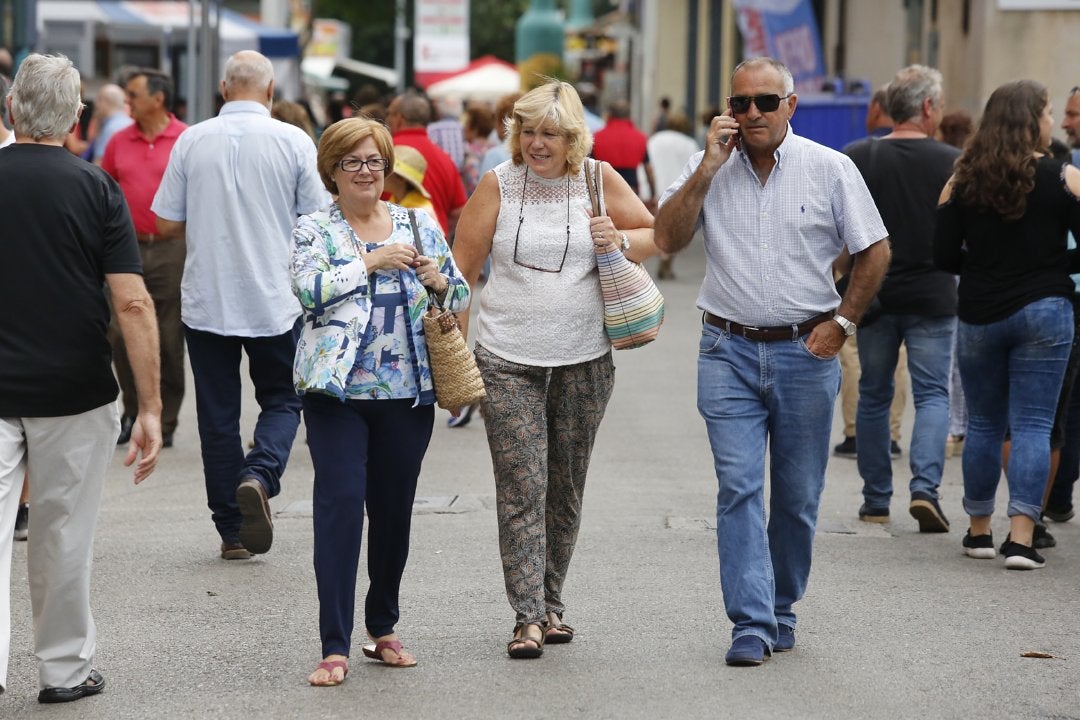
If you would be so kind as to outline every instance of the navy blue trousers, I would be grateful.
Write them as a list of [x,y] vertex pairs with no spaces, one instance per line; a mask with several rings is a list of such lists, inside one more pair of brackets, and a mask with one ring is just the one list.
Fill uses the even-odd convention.
[[414,400],[341,400],[312,392],[302,397],[309,446],[315,472],[313,510],[314,534],[314,564],[320,608],[319,620],[323,657],[333,654],[349,655],[354,621],[355,593],[366,505],[368,524],[368,567],[369,585],[365,605],[365,626],[372,638],[392,633],[399,617],[399,586],[408,556],[411,517],[418,476],[432,433],[435,406],[412,407]]
[[[197,417],[208,504],[218,531],[225,542],[237,542],[242,518],[234,495],[242,478],[255,477],[262,482],[269,498],[280,494],[280,484],[299,425],[301,404],[293,386],[292,367],[300,327],[299,322],[293,329],[279,336],[253,337],[224,336],[184,327],[196,393]],[[240,366],[242,351],[248,355],[249,372],[260,411],[254,431],[254,448],[246,454],[240,431],[241,399],[242,393]]]

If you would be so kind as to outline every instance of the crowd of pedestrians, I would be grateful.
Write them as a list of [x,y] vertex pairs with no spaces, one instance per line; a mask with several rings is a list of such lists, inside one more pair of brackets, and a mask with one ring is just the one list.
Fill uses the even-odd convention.
[[[314,559],[322,656],[307,680],[314,686],[338,686],[348,677],[364,517],[368,528],[364,655],[396,669],[418,664],[396,632],[416,484],[435,422],[435,390],[422,317],[430,304],[458,313],[465,333],[474,292],[473,352],[487,391],[478,408],[452,408],[452,428],[482,413],[493,467],[500,556],[513,623],[506,654],[526,660],[575,637],[562,595],[578,534],[593,444],[616,378],[595,255],[620,251],[636,263],[661,254],[660,279],[673,278],[672,258],[693,241],[705,246],[697,404],[707,430],[717,482],[716,534],[723,601],[733,628],[726,663],[749,667],[796,647],[797,604],[806,593],[837,396],[845,379],[845,439],[833,452],[855,457],[863,486],[859,520],[889,522],[898,447],[898,379],[909,375],[914,417],[908,453],[908,510],[923,532],[950,532],[938,491],[950,449],[961,452],[968,529],[957,545],[964,554],[1019,570],[1041,569],[1053,540],[1043,521],[1073,518],[1072,488],[1080,472],[1080,357],[1073,273],[1080,265],[1069,236],[1080,233],[1080,174],[1068,152],[1054,153],[1048,88],[1034,81],[1010,82],[993,92],[980,119],[947,113],[941,73],[918,64],[903,68],[869,105],[867,138],[836,151],[797,135],[789,124],[799,105],[790,70],[770,57],[745,60],[734,69],[726,110],[708,113],[700,150],[687,117],[664,102],[648,136],[634,125],[625,99],[615,99],[600,118],[591,90],[553,79],[495,104],[439,102],[414,91],[348,109],[319,132],[304,105],[275,98],[274,66],[257,51],[240,51],[225,64],[218,115],[189,127],[177,114],[172,78],[153,68],[133,68],[100,89],[85,133],[80,75],[64,56],[29,55],[11,84],[0,76],[7,126],[0,126],[0,214],[26,231],[6,240],[0,294],[11,307],[27,296],[40,298],[35,313],[7,313],[0,321],[0,693],[6,684],[12,542],[26,539],[42,702],[65,702],[101,692],[89,591],[94,528],[113,446],[127,444],[136,484],[150,475],[176,437],[189,357],[207,502],[225,562],[269,552],[275,534],[269,500],[278,494],[302,415],[314,468]],[[246,357],[259,411],[252,441],[240,434],[242,355]],[[1010,533],[999,549],[989,531],[1001,472],[1008,480]],[[1063,127],[1080,153],[1080,90],[1072,90]],[[586,175],[595,170],[599,199],[593,204]]]

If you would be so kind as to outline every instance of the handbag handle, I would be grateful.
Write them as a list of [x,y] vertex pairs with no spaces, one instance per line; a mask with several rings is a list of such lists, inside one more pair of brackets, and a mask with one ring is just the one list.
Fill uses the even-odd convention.
[[[415,209],[409,208],[408,213],[413,239],[413,243],[416,250],[419,255],[424,255],[415,214]],[[439,302],[437,297],[432,291],[427,291],[428,303],[441,310],[443,307]]]
[[584,169],[585,181],[589,195],[592,211],[594,217],[599,217],[605,214],[601,168],[601,162],[587,157]]

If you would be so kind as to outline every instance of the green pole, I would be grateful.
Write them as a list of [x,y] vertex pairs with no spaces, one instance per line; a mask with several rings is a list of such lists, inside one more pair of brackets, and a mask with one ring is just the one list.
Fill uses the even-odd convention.
[[563,68],[563,50],[565,39],[563,14],[555,8],[555,0],[531,0],[529,7],[517,22],[516,29],[516,51],[515,55],[522,80],[523,89],[531,89],[543,83],[542,76],[561,77],[565,75]]

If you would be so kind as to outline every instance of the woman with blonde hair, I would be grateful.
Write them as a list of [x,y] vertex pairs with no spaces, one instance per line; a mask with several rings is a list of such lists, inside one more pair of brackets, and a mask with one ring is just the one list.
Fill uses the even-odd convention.
[[493,267],[479,300],[475,354],[488,391],[482,407],[494,469],[501,556],[508,599],[517,619],[507,653],[513,658],[539,657],[546,642],[570,642],[575,630],[561,621],[565,608],[561,594],[580,525],[583,491],[594,440],[614,384],[611,346],[603,328],[603,305],[595,254],[620,248],[636,262],[655,253],[651,214],[616,171],[606,163],[600,164],[607,215],[593,217],[584,173],[592,143],[578,95],[569,83],[552,81],[525,94],[515,104],[508,138],[511,158],[484,174],[461,216],[453,252],[467,280],[474,283],[489,252]]
[[1037,81],[1023,80],[1001,85],[990,96],[978,128],[968,143],[942,193],[935,235],[935,264],[959,275],[958,300],[957,361],[968,409],[968,424],[963,451],[964,507],[971,525],[961,544],[967,556],[984,559],[997,557],[990,526],[1002,464],[1002,445],[1008,431],[1012,436],[1007,472],[1010,534],[1001,548],[1007,569],[1041,569],[1045,561],[1033,547],[1033,530],[1039,519],[1050,466],[1050,433],[1073,337],[1072,283],[1066,241],[1068,230],[1080,235],[1080,169],[1047,155],[1053,123],[1047,89]]
[[385,175],[394,165],[395,155],[390,133],[380,122],[353,117],[339,121],[323,132],[316,163],[326,189],[337,198],[327,210],[301,217],[294,228],[291,267],[293,289],[305,311],[304,323],[292,374],[302,401],[314,471],[314,562],[320,610],[319,621],[323,658],[308,680],[314,686],[338,686],[346,677],[351,643],[356,580],[365,511],[368,518],[368,572],[370,584],[365,603],[365,627],[374,644],[363,648],[364,655],[393,667],[412,667],[417,661],[405,651],[394,630],[399,617],[398,592],[408,554],[411,513],[418,475],[432,433],[435,398],[421,316],[433,298],[455,312],[468,308],[469,289],[459,273],[438,223],[427,214],[382,201]]

